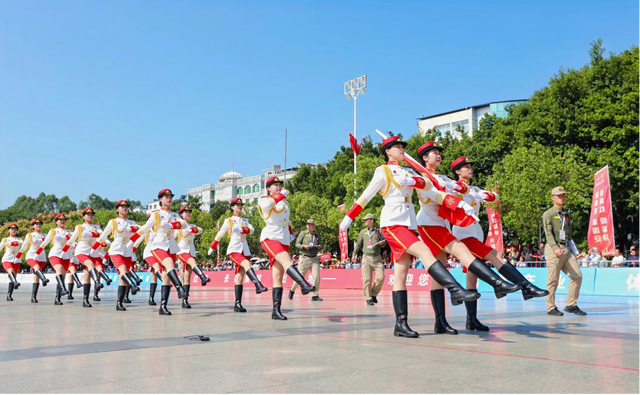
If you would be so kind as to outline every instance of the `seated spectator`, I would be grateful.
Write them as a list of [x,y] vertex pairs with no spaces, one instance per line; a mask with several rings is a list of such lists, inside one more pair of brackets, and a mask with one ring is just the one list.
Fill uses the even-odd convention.
[[630,248],[630,254],[627,258],[627,266],[633,267],[637,267],[638,265],[638,256],[637,252],[636,247],[632,245]]
[[615,250],[614,255],[611,262],[611,267],[622,267],[624,264],[624,257],[619,247],[618,246]]
[[522,256],[521,254],[517,263],[517,267],[525,267],[527,266],[525,262],[525,257],[523,253]]

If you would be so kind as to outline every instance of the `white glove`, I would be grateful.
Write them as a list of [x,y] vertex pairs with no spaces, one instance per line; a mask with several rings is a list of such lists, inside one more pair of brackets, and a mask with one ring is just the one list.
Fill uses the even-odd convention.
[[126,245],[125,246],[126,249],[130,249],[133,248],[133,243],[132,241],[128,241]]
[[579,252],[573,240],[570,240],[568,244],[570,249],[571,253],[575,256],[579,255]]
[[239,225],[234,225],[232,229],[232,232],[237,233],[242,233],[242,227],[238,226]]
[[215,251],[211,248],[209,248],[207,254],[209,256]]
[[345,216],[341,222],[340,225],[340,230],[346,230],[349,228],[353,221],[349,216]]
[[166,222],[161,225],[161,226],[165,228],[166,229],[174,230],[173,229],[173,227],[171,223],[167,222]]
[[465,213],[473,218],[477,221],[480,219],[476,216],[474,208],[468,204],[463,200],[462,199],[458,205],[458,207],[463,209]]
[[290,242],[295,240],[296,237],[292,234],[290,234]]
[[463,188],[458,184],[454,182],[450,181],[441,182],[443,183],[441,184],[446,188],[451,189],[457,191],[461,191]]
[[412,186],[416,184],[416,181],[412,178],[408,177],[404,177],[396,180],[398,183],[399,184],[403,186]]
[[283,189],[279,192],[285,196],[285,198],[289,198],[288,197],[290,193],[288,190],[284,189]]

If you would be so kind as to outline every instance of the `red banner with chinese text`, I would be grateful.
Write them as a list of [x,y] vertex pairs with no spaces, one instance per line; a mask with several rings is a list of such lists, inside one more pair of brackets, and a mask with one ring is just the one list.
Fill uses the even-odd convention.
[[346,230],[340,230],[339,233],[339,239],[341,255],[341,261],[343,261],[347,260],[348,256],[348,235]]
[[608,166],[607,166],[595,173],[593,194],[590,219],[588,231],[588,244],[590,249],[596,246],[603,256],[613,256],[615,248],[613,226],[612,207]]
[[[502,253],[503,251],[503,236],[501,222],[500,206],[498,201],[496,204],[496,210],[488,206],[486,207],[488,218],[489,223],[489,227],[486,239],[485,244],[495,250]],[[497,189],[493,191],[497,193]]]

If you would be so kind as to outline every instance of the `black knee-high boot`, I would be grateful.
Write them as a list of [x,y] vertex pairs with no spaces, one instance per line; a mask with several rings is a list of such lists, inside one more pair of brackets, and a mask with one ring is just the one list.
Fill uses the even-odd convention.
[[496,298],[501,298],[505,296],[509,293],[515,292],[521,290],[521,286],[519,285],[513,284],[503,280],[481,260],[476,258],[471,264],[467,270],[476,275],[480,279],[484,281],[493,287]]
[[37,283],[33,283],[32,288],[32,292],[31,303],[38,303],[37,296],[38,291],[39,287],[40,284],[36,282]]
[[13,301],[12,294],[15,287],[15,286],[14,282],[9,282],[8,286],[8,290],[6,300],[9,301]]
[[104,286],[101,282],[96,269],[94,268],[89,271],[90,276],[94,283],[94,288],[98,289],[102,289]]
[[282,314],[281,309],[281,304],[283,291],[283,287],[274,287],[272,290],[273,304],[272,319],[279,320],[287,320],[287,317]]
[[204,286],[209,282],[211,281],[209,277],[204,274],[201,269],[198,265],[196,265],[193,267],[193,271],[201,280],[201,285]]
[[72,294],[74,289],[74,285],[73,280],[72,282],[68,284],[68,289],[69,291],[67,297],[68,300],[74,300],[74,298]]
[[18,289],[20,286],[21,285],[17,280],[14,274],[12,273],[7,273],[9,279],[14,285],[13,289]]
[[398,291],[393,291],[392,294],[394,310],[396,315],[396,321],[394,331],[394,336],[401,337],[415,338],[419,337],[419,334],[411,329],[408,324],[408,302],[407,297],[408,295],[406,290],[402,290]]
[[61,301],[61,299],[63,288],[59,283],[56,288],[56,295],[54,301],[54,305],[63,305],[63,303]]
[[167,272],[167,275],[172,283],[176,289],[178,294],[178,297],[181,299],[187,297],[187,293],[184,288],[177,274],[175,269],[172,270]]
[[127,273],[131,276],[131,278],[137,283],[135,284],[139,286],[142,282],[143,282],[141,278],[139,277],[135,271],[132,270]]
[[255,286],[256,290],[256,294],[260,294],[260,293],[268,291],[268,288],[267,288],[261,283],[253,269],[250,269],[246,271],[247,278],[248,276],[250,280]]
[[46,284],[48,284],[50,280],[43,274],[41,270],[38,269],[34,270],[33,270],[35,274],[40,280],[42,283],[43,287],[48,285]]
[[295,266],[290,266],[286,271],[289,276],[301,287],[301,291],[303,295],[305,295],[316,290],[315,286],[309,285],[302,275]]
[[190,309],[191,307],[188,300],[189,299],[190,285],[185,285],[184,288],[187,295],[182,301],[182,308],[185,308]]
[[60,297],[69,293],[65,285],[64,280],[64,275],[56,275],[56,281],[58,285],[60,288]]
[[88,284],[83,284],[83,307],[92,307],[92,306],[89,301],[90,292],[91,288],[91,284],[90,283]]
[[242,313],[246,312],[246,310],[241,304],[243,289],[243,285],[239,284],[241,285],[235,285],[235,299],[234,312],[242,312]]
[[463,288],[453,277],[440,261],[436,260],[427,270],[434,280],[444,287],[449,291],[452,305],[458,305],[465,301],[477,300],[480,296],[480,294],[476,292],[471,292]]
[[126,286],[125,290],[124,303],[127,304],[131,304],[132,302],[129,297],[130,296],[131,288],[128,286]]
[[117,295],[117,299],[116,310],[119,311],[126,311],[126,309],[123,304],[125,294],[126,290],[126,286],[122,285],[121,284],[118,288]]
[[101,300],[98,295],[98,294],[100,290],[98,287],[94,287],[94,292],[93,301],[101,301]]
[[154,306],[157,305],[154,299],[156,290],[157,290],[157,283],[151,283],[150,285],[149,296],[148,305]]
[[78,274],[77,273],[73,273],[71,276],[76,285],[77,288],[79,289],[83,287],[83,283],[79,278]]
[[515,284],[522,286],[522,292],[524,300],[527,300],[536,297],[543,297],[548,295],[550,291],[541,289],[536,286],[526,279],[515,267],[508,263],[505,263],[498,271],[507,279]]
[[483,324],[477,319],[477,301],[473,301],[471,302],[465,302],[467,313],[466,328],[467,330],[488,331],[491,329]]
[[108,275],[103,271],[99,271],[99,275],[106,281],[108,287],[109,286],[110,286],[112,282],[112,281]]
[[[430,291],[432,306],[435,314],[435,318],[434,333],[442,333],[456,335],[458,334],[458,331],[450,326],[446,319],[446,315],[445,294],[443,289],[439,289]],[[467,303],[476,303],[475,302],[464,302]]]
[[124,273],[121,277],[123,280],[131,290],[131,294],[135,296],[140,290],[140,289],[134,281],[128,274],[129,273]]
[[162,285],[161,290],[161,302],[159,310],[159,315],[170,315],[172,314],[167,308],[168,301],[170,293],[171,287],[170,285]]

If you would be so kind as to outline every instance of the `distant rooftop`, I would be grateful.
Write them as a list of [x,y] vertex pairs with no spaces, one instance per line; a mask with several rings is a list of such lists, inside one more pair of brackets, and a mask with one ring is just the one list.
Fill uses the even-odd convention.
[[445,112],[418,118],[418,120],[424,120],[445,115],[458,112],[460,111],[488,106],[492,104],[504,103],[513,102],[523,102],[528,100],[526,99],[517,99],[513,100],[508,100],[491,102],[462,108]]

